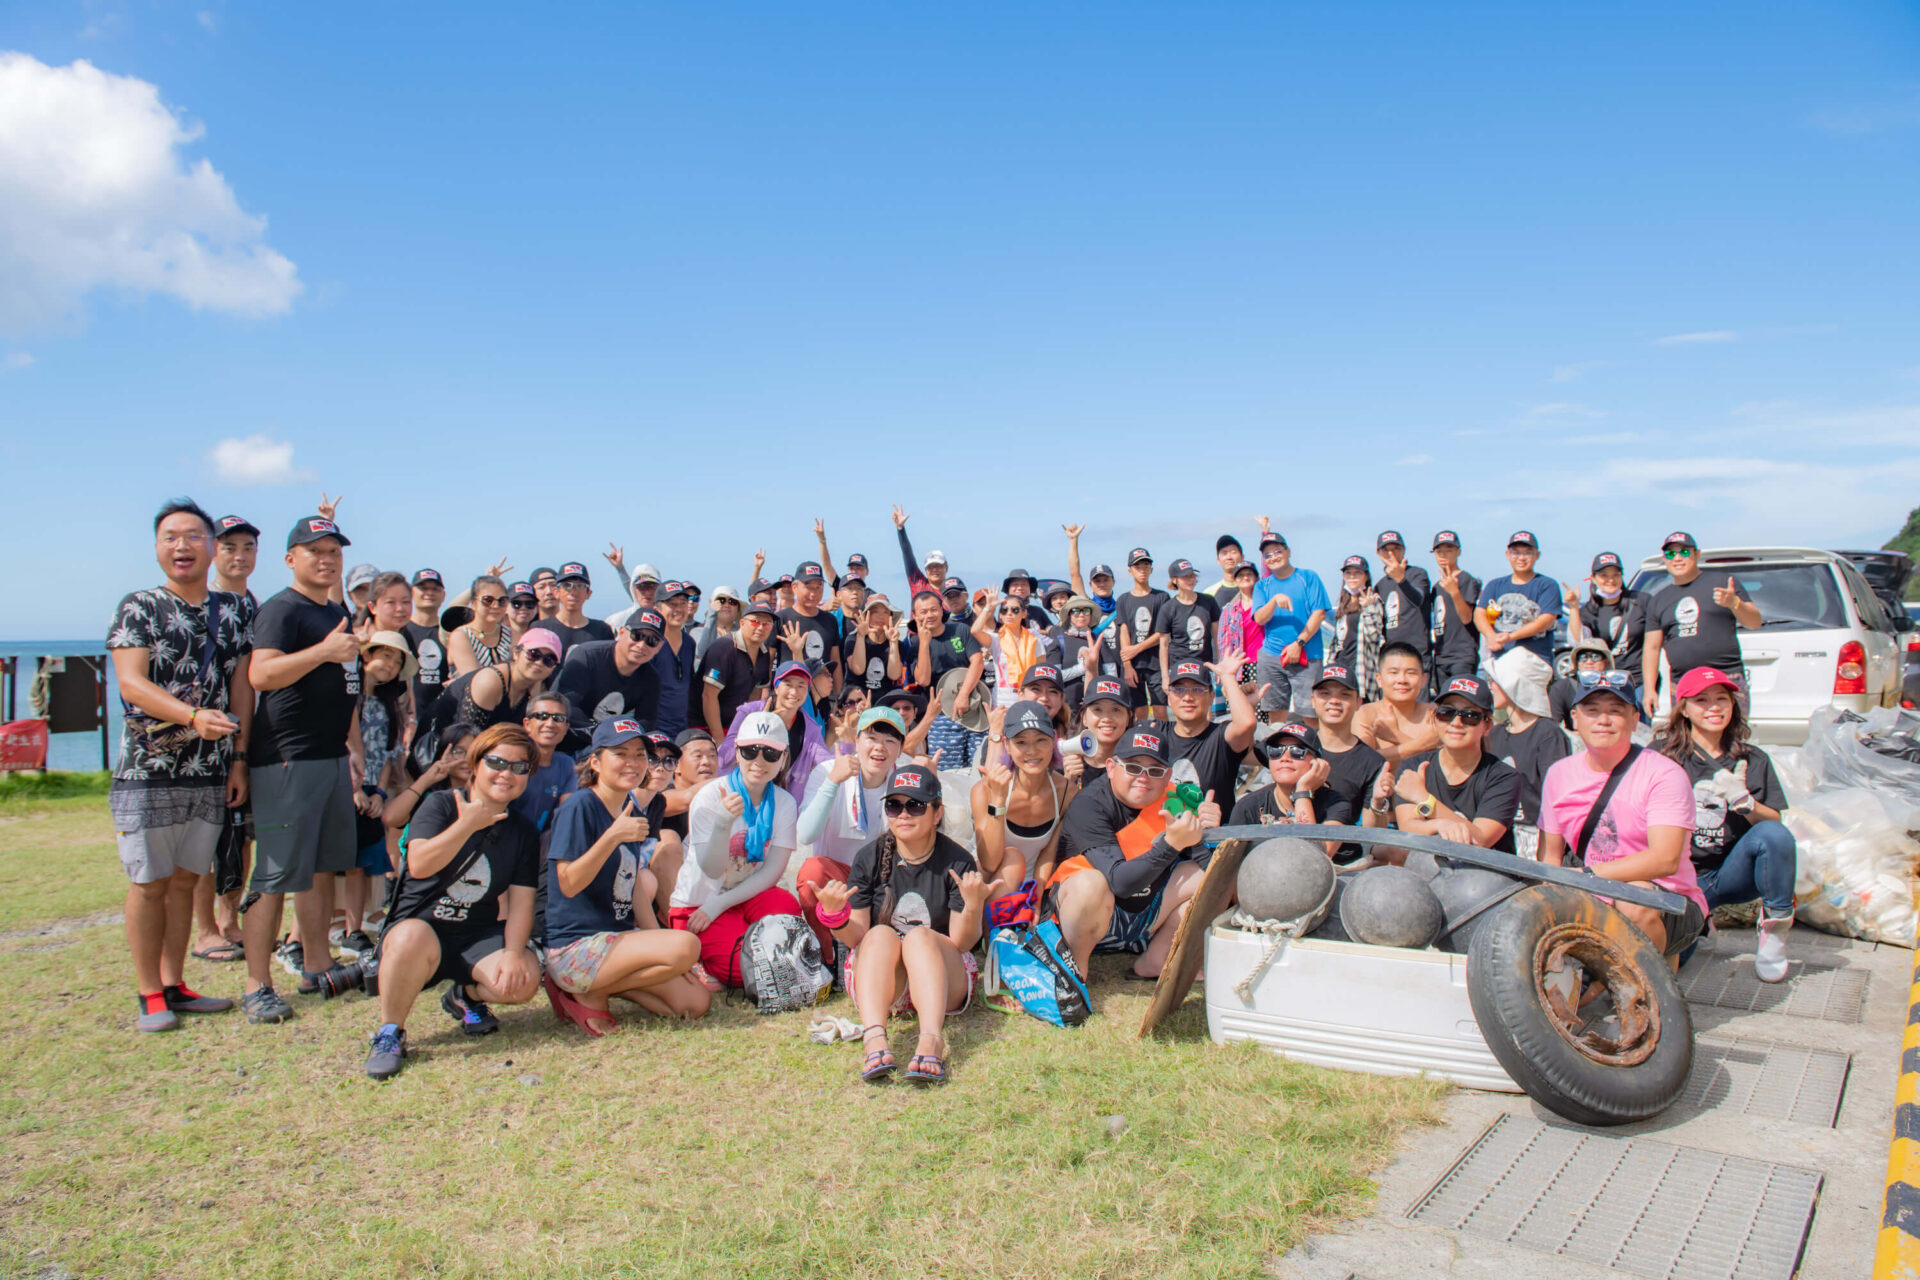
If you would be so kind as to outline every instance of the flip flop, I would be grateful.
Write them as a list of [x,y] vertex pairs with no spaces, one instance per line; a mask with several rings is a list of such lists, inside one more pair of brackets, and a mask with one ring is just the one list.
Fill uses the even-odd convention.
[[919,1085],[943,1084],[947,1082],[948,1076],[943,1059],[937,1055],[927,1054],[916,1054],[910,1061],[905,1073],[905,1079]]
[[195,958],[210,962],[232,962],[245,960],[244,947],[239,943],[225,942],[204,950],[196,950],[191,953]]
[[[894,1074],[897,1065],[889,1045],[865,1053],[860,1077],[863,1081],[876,1084],[883,1083]],[[884,1026],[876,1024],[862,1029],[861,1037],[864,1044],[866,1036],[877,1030],[884,1034]]]

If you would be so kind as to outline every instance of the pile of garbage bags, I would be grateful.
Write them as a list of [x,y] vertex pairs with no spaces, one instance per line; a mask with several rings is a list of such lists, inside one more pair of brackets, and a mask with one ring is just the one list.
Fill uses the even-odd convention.
[[1920,865],[1920,714],[1895,708],[1877,708],[1863,716],[1827,707],[1813,714],[1805,748],[1770,752],[1790,803],[1782,819],[1797,838],[1797,919],[1822,931],[1913,947],[1920,918],[1915,909],[1914,876]]

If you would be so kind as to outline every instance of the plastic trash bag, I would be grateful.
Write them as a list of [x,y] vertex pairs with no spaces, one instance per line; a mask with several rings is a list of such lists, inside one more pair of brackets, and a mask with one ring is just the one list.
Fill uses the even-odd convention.
[[1823,931],[1908,947],[1914,946],[1917,923],[1912,879],[1920,857],[1920,845],[1907,830],[1912,808],[1893,796],[1858,787],[1818,791],[1786,810],[1782,818],[1797,840],[1796,915],[1800,921]]
[[976,767],[963,769],[942,769],[937,772],[941,784],[944,809],[941,831],[970,852],[975,852],[976,840],[971,811],[971,789],[981,776]]
[[1765,747],[1790,807],[1799,807],[1817,790],[1817,782],[1803,760],[1800,747]]
[[[1920,735],[1920,714],[1896,708],[1875,708],[1863,717],[1829,707],[1815,711],[1809,719],[1809,735],[1799,760],[1821,791],[1849,788],[1864,788],[1879,791],[1896,804],[1920,810],[1920,764],[1905,756]],[[1909,830],[1920,822],[1899,818]]]

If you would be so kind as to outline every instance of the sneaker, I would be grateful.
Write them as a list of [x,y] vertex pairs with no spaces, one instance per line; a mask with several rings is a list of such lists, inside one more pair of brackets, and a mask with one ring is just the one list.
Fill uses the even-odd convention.
[[180,1026],[178,1017],[168,1005],[164,993],[155,993],[151,995],[136,995],[136,1029],[142,1032],[163,1032],[175,1030]]
[[344,926],[336,925],[329,930],[329,941],[332,946],[339,946],[348,934]]
[[263,986],[243,996],[242,1007],[250,1023],[261,1024],[275,1024],[291,1019],[295,1012],[275,991],[271,986]]
[[383,1080],[398,1074],[402,1068],[406,1052],[406,1031],[395,1024],[383,1024],[371,1037],[371,1050],[365,1064],[365,1073],[372,1079]]
[[230,1011],[235,1003],[231,999],[205,996],[182,984],[165,988],[164,994],[168,1008],[178,1013],[197,1014],[210,1014]]
[[274,959],[289,976],[299,977],[304,971],[304,960],[303,949],[300,943],[285,939],[276,949]]
[[499,1023],[486,1004],[465,995],[459,983],[450,982],[441,1002],[443,1010],[460,1025],[464,1033],[471,1036],[481,1036],[499,1030]]
[[338,945],[340,949],[348,958],[358,960],[372,954],[375,944],[366,932],[357,930],[343,936]]
[[1784,937],[1793,926],[1794,918],[1791,914],[1778,918],[1768,917],[1763,910],[1758,926],[1758,937],[1755,954],[1755,974],[1762,982],[1777,983],[1787,978],[1789,966]]

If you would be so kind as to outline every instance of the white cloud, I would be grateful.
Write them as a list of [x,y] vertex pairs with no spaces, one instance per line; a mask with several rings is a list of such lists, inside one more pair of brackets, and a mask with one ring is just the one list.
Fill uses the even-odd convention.
[[1534,419],[1579,419],[1594,421],[1604,418],[1606,413],[1584,404],[1571,402],[1552,402],[1528,407],[1525,411],[1525,416]]
[[1736,340],[1738,334],[1729,330],[1712,330],[1681,333],[1665,336],[1656,340],[1657,345],[1669,346],[1729,342]]
[[219,480],[236,485],[272,485],[296,482],[310,478],[310,472],[295,469],[293,465],[294,445],[290,442],[278,442],[263,433],[242,438],[229,438],[219,441],[207,456]]
[[1393,465],[1403,467],[1417,467],[1431,465],[1435,460],[1433,456],[1426,454],[1416,454],[1397,459]]
[[217,21],[215,16],[211,11],[205,10],[196,11],[196,20],[201,27],[209,33],[214,33],[217,29]]
[[1605,362],[1597,361],[1586,361],[1555,367],[1547,380],[1552,383],[1563,383],[1575,380],[1589,370],[1600,367]]
[[23,351],[13,351],[0,358],[0,371],[13,371],[22,370],[33,366],[36,362],[36,358],[30,353]]
[[169,295],[191,307],[255,317],[285,312],[302,289],[294,263],[265,242],[266,219],[244,212],[224,177],[205,158],[191,159],[182,150],[199,139],[202,129],[175,116],[152,83],[101,71],[85,60],[54,68],[20,52],[0,52],[0,327],[18,330],[72,318],[89,292],[103,288]]

